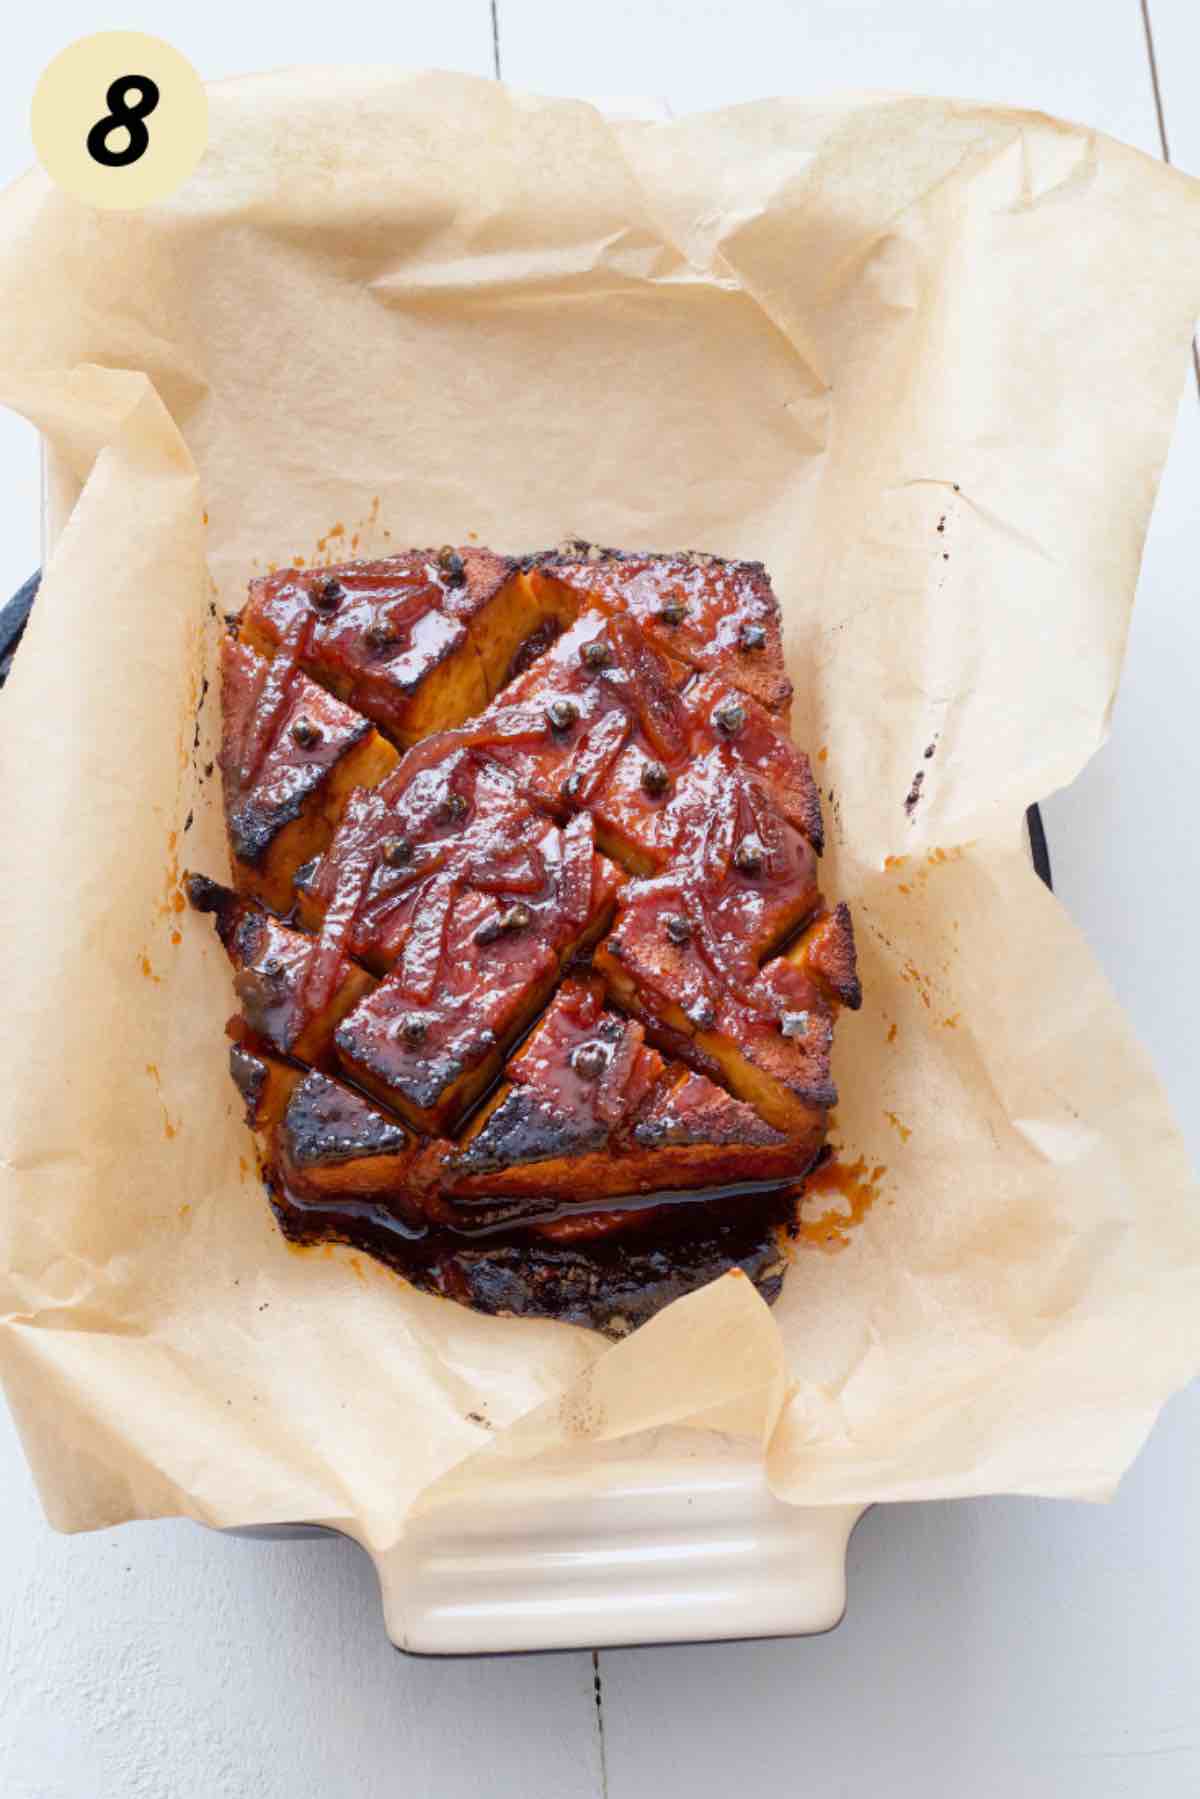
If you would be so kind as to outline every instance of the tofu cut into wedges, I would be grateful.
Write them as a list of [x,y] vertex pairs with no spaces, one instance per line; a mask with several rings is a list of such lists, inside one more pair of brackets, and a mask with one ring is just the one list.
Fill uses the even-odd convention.
[[719,978],[691,938],[679,944],[656,932],[647,915],[619,917],[617,931],[597,950],[596,963],[617,1002],[645,1022],[654,1040],[719,1081],[769,1123],[815,1153],[824,1137],[828,1112],[838,1098],[829,1067],[834,1015],[841,1004],[855,1009],[861,1002],[848,909],[840,905],[833,913],[821,913],[788,953],[774,957],[747,980]]
[[332,696],[297,668],[273,665],[242,643],[226,637],[221,649],[221,680],[224,729],[220,756],[225,812],[237,891],[253,896],[280,913],[291,908],[294,872],[328,845],[352,790],[376,785],[396,764],[399,754],[368,721]]
[[291,1194],[312,1200],[377,1197],[415,1223],[422,1213],[407,1183],[417,1145],[400,1121],[339,1081],[318,1071],[310,1071],[294,1086],[276,1137],[276,1162]]
[[658,553],[607,549],[573,540],[527,561],[529,580],[535,591],[545,588],[567,590],[582,602],[624,612],[636,620],[657,649],[699,670],[720,672],[786,723],[793,691],[783,657],[780,607],[762,563],[730,560],[700,552]]
[[579,610],[570,594],[535,595],[515,561],[476,545],[439,550],[414,550],[381,559],[307,570],[283,569],[252,583],[239,626],[241,640],[265,656],[285,655],[374,723],[402,748],[478,714],[507,678],[524,644]]
[[543,1018],[506,1069],[504,1083],[443,1161],[443,1189],[462,1202],[513,1197],[592,1205],[596,1199],[771,1180],[803,1172],[804,1166],[785,1137],[703,1076],[668,1062],[646,1044],[640,1024],[606,1007],[603,985],[595,978],[566,981]]
[[193,908],[213,914],[218,934],[234,969],[234,984],[248,1033],[282,1056],[308,1065],[328,1060],[337,1024],[377,985],[374,977],[320,937],[291,928],[268,912],[203,877],[190,876],[186,885]]
[[390,973],[336,1031],[338,1062],[355,1082],[396,1109],[417,1131],[438,1136],[453,1128],[499,1071],[508,1048],[543,1008],[568,961],[592,945],[609,925],[624,876],[594,850],[591,820],[583,814],[561,829],[548,822],[525,858],[467,869],[452,865],[436,872],[427,884]]

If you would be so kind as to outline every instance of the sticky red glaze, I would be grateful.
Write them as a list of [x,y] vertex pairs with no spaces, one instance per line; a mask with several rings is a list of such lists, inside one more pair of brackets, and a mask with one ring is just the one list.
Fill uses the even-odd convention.
[[431,671],[467,646],[469,621],[509,577],[515,564],[490,552],[469,548],[456,553],[458,564],[443,564],[435,551],[410,551],[377,561],[348,563],[309,571],[282,570],[252,583],[241,629],[250,641],[266,649],[278,647],[387,732],[403,739],[407,731],[409,701]]
[[[780,732],[791,688],[783,672],[777,605],[761,567],[696,556],[556,555],[523,566],[485,552],[422,553],[256,582],[242,623],[241,674],[226,700],[227,756],[236,779],[262,781],[304,671],[414,748],[378,789],[353,794],[329,850],[297,877],[301,921],[315,934],[242,984],[256,1032],[295,1050],[297,1022],[324,1019],[342,1075],[398,1112],[420,1136],[404,1154],[404,1195],[374,1192],[385,1158],[366,1154],[346,1121],[385,1118],[356,1093],[311,1120],[328,1185],[363,1197],[277,1191],[287,1227],[373,1240],[394,1200],[403,1230],[431,1233],[417,1261],[435,1287],[490,1309],[531,1309],[595,1321],[635,1267],[648,1295],[688,1261],[689,1229],[709,1233],[714,1270],[732,1256],[769,1285],[778,1281],[768,1233],[742,1242],[732,1217],[762,1186],[798,1177],[819,1148],[832,1091],[828,1068],[832,1005],[852,1002],[853,935],[835,919],[796,961],[761,962],[819,911],[820,806],[808,761]],[[597,836],[633,873],[601,965],[615,995],[654,1030],[608,1006],[599,980],[561,980],[566,961],[601,932],[625,878],[595,851]],[[792,1110],[741,1073],[710,1034],[738,1045],[747,1064],[800,1096]],[[348,975],[370,987],[361,965],[384,977],[356,1003],[332,1004]],[[502,1058],[547,1003],[549,1007],[506,1069]],[[477,715],[451,730],[427,734],[439,716]],[[471,1238],[471,1252],[439,1248],[444,1234]],[[265,675],[254,664],[252,645],[276,653]],[[507,666],[513,672],[498,699],[484,702]],[[458,1143],[442,1141],[480,1103]],[[746,1093],[736,1100],[699,1068]],[[693,1068],[663,1062],[667,1045]]]
[[344,954],[329,957],[327,963],[321,964],[319,942],[309,935],[294,930],[253,904],[229,894],[218,926],[235,971],[235,986],[249,1030],[283,1055],[315,1056],[324,1049],[326,1032],[321,1030],[319,1043],[313,1035],[336,995],[350,983],[367,985]]
[[[754,1146],[762,1150],[777,1150],[787,1144],[784,1134],[768,1125],[752,1108],[692,1069],[675,1069],[676,1078],[660,1086],[636,1126],[635,1137],[639,1143],[656,1148],[671,1146]],[[765,1157],[760,1172],[768,1174]]]
[[[394,958],[391,975],[342,1025],[336,1040],[340,1057],[363,1078],[399,1093],[414,1107],[436,1108],[442,1094],[504,1046],[529,1016],[589,927],[597,927],[610,911],[622,877],[605,859],[594,855],[590,820],[583,814],[564,829],[540,818],[538,839],[506,846],[507,861],[493,852],[474,859],[457,851],[386,916],[388,953]],[[514,908],[521,908],[521,922],[509,924]],[[504,885],[510,868],[515,877],[511,888]]]
[[[632,883],[622,899],[616,935],[650,977],[657,966],[667,975],[679,964],[691,969],[686,985],[715,999],[721,991],[743,992],[753,981],[765,954],[818,908],[819,898],[815,853],[810,843],[782,816],[762,786],[742,769],[729,746],[715,746],[682,774],[660,827],[669,869],[663,875]],[[756,870],[739,867],[736,856],[749,844],[760,859]],[[682,944],[670,935],[672,920],[681,921],[689,939]]]
[[[686,766],[690,742],[688,715],[677,690],[685,671],[652,652],[630,621],[593,611],[580,618],[524,674],[511,683],[483,715],[471,738],[489,757],[509,770],[521,791],[552,812],[588,808],[605,840],[653,855],[655,824],[663,799],[648,795],[628,772],[654,759],[673,772]],[[592,659],[598,653],[606,659],[599,665]]]
[[[693,755],[715,746],[727,745],[741,766],[758,777],[785,818],[810,841],[819,855],[824,842],[820,800],[808,757],[779,728],[779,723],[752,696],[741,692],[722,674],[709,674],[693,680],[683,693],[691,730]],[[718,722],[740,704],[744,718],[736,733],[729,735]]]
[[663,1071],[661,1057],[646,1048],[641,1026],[604,1009],[602,986],[596,981],[568,981],[563,985],[535,1033],[507,1070],[508,1078],[569,1115],[593,1118],[608,1133],[636,1116]]
[[283,664],[279,671],[244,645],[226,638],[221,650],[221,683],[224,730],[219,756],[227,824],[235,857],[252,863],[260,858],[279,829],[298,816],[305,802],[346,752],[370,733],[370,723],[308,678],[295,665]]
[[[538,559],[533,573],[560,582],[606,606],[626,612],[640,624],[651,646],[701,669],[722,669],[743,689],[777,714],[786,714],[792,691],[784,667],[778,602],[762,564],[730,561],[713,556],[606,551],[583,556],[556,553]],[[674,608],[682,608],[683,616],[676,621]]]

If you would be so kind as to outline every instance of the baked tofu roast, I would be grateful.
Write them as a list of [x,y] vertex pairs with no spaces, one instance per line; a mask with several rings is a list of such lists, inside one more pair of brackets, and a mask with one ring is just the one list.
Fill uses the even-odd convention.
[[222,645],[223,783],[233,885],[189,877],[192,904],[211,913],[234,972],[231,1067],[281,1228],[299,1242],[336,1238],[370,1251],[424,1287],[486,1311],[559,1318],[623,1335],[671,1299],[736,1265],[771,1299],[781,1285],[804,1176],[825,1152],[834,1016],[861,1003],[850,913],[820,892],[821,806],[808,758],[792,743],[778,604],[763,566],[705,555],[622,552],[574,542],[523,559],[453,546],[309,571],[285,570],[254,582]]

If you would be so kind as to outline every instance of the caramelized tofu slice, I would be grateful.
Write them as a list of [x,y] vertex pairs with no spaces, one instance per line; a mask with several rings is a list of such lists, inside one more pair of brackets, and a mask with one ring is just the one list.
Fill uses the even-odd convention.
[[642,956],[662,955],[671,966],[679,959],[676,952],[690,944],[700,962],[734,989],[749,982],[760,963],[814,914],[819,905],[816,854],[811,842],[784,816],[763,784],[745,769],[732,748],[722,744],[696,759],[679,779],[660,828],[670,870],[656,880],[633,883],[625,897],[631,915],[629,936]]
[[293,1088],[276,1140],[277,1161],[290,1189],[302,1196],[316,1200],[338,1197],[386,1196],[389,1206],[397,1206],[415,1221],[422,1215],[414,1197],[407,1197],[407,1180],[417,1145],[402,1125],[341,1082],[312,1070]]
[[804,1015],[805,1037],[799,1042],[784,1033],[780,1013],[771,1013],[718,987],[713,998],[700,981],[681,980],[675,993],[668,979],[653,985],[630,976],[612,950],[623,947],[610,941],[597,950],[596,962],[617,1002],[645,1023],[656,1043],[721,1083],[791,1142],[805,1167],[823,1142],[828,1108],[837,1101],[828,1076],[828,1054],[831,1037],[830,1014],[810,981],[780,996],[790,1012]]
[[664,1071],[658,1054],[645,1046],[641,1025],[604,1009],[603,986],[597,981],[567,980],[517,1056],[509,1063],[504,1084],[443,1163],[445,1189],[458,1197],[516,1195],[574,1197],[584,1190],[591,1196],[637,1190],[634,1174],[618,1167],[617,1152],[629,1140],[637,1117]]
[[[504,1085],[443,1163],[443,1189],[460,1202],[516,1197],[570,1204],[586,1193],[589,1206],[603,1198],[790,1178],[802,1173],[811,1157],[703,1076],[664,1062],[645,1042],[641,1025],[605,1008],[602,984],[594,981],[568,981],[507,1071]],[[591,1213],[571,1216],[577,1234],[597,1235],[620,1227],[616,1213],[602,1225]],[[624,1225],[634,1229],[639,1219],[629,1212]]]
[[397,764],[397,751],[364,719],[293,667],[275,667],[243,643],[226,638],[221,649],[221,679],[224,728],[220,758],[227,826],[237,888],[281,912],[292,905],[292,882],[297,868],[326,847],[353,788],[374,786]]
[[303,1077],[303,1070],[235,1042],[230,1048],[229,1064],[231,1077],[244,1103],[245,1123],[255,1133],[270,1134],[282,1119],[295,1087]]
[[856,948],[850,911],[846,902],[841,902],[831,911],[823,911],[811,924],[780,960],[807,975],[814,981],[831,1007],[843,1006],[857,1011],[862,1005],[862,991],[857,969]]
[[372,794],[355,794],[326,856],[297,879],[301,921],[314,928],[328,915],[352,909],[347,936],[348,951],[378,973],[387,973],[405,949],[414,930],[424,930],[431,906],[444,908],[450,892],[472,887],[510,899],[546,899],[548,871],[557,869],[562,853],[562,834],[552,819],[520,796],[507,773],[449,735],[410,752],[395,775]]
[[656,652],[632,621],[592,609],[577,620],[488,708],[472,735],[478,749],[509,771],[519,790],[558,815],[584,808],[594,817],[600,848],[635,872],[649,872],[660,865],[659,820],[674,778],[688,765],[691,751],[689,714],[677,691],[688,672],[683,665]]
[[240,627],[241,639],[263,655],[289,658],[380,727],[394,741],[403,747],[479,713],[490,696],[476,637],[492,607],[506,612],[510,604],[506,591],[516,575],[516,564],[485,549],[464,550],[410,551],[381,560],[306,571],[282,570],[252,583]]
[[666,554],[619,551],[570,542],[557,550],[531,559],[527,566],[535,593],[543,588],[567,589],[585,601],[630,614],[641,626],[655,648],[698,669],[722,672],[737,688],[753,696],[770,712],[786,719],[793,690],[784,665],[779,604],[761,563],[731,561],[697,552]]
[[218,933],[234,968],[234,983],[248,1030],[279,1054],[304,1063],[316,1063],[328,1058],[335,1030],[342,1019],[377,985],[373,977],[312,935],[287,927],[277,918],[202,877],[188,877],[188,896],[196,909],[213,913]]
[[499,1071],[507,1049],[544,1006],[565,964],[606,930],[623,876],[594,851],[590,819],[582,815],[562,830],[546,821],[542,838],[513,869],[503,858],[497,866],[438,870],[414,908],[391,974],[339,1027],[335,1046],[342,1066],[357,1083],[397,1109],[415,1128],[429,1135],[443,1134],[455,1124]]
[[[487,698],[494,698],[506,684],[574,622],[581,608],[579,597],[569,588],[544,584],[535,588],[524,571],[509,563],[507,578],[485,600],[477,599],[471,582],[455,590],[447,599],[447,609],[464,623],[478,656]],[[463,551],[469,567],[470,558],[491,552]]]
[[[616,1000],[651,1027],[656,1040],[712,1074],[770,1124],[815,1153],[823,1138],[827,1111],[838,1099],[829,1068],[834,1014],[839,1003],[854,1007],[861,1002],[848,911],[839,906],[835,913],[821,915],[787,954],[776,957],[746,984],[718,979],[691,942],[670,945],[670,955],[659,954],[657,938],[644,941],[622,914],[619,936],[600,946],[595,959]],[[834,971],[832,979],[822,973],[822,965]]]
[[672,1064],[673,1079],[656,1093],[654,1102],[635,1126],[635,1142],[643,1149],[671,1162],[679,1170],[679,1184],[696,1187],[728,1182],[763,1181],[798,1176],[810,1161],[803,1149],[759,1116],[752,1106],[736,1098],[702,1074]]
[[820,799],[808,756],[794,744],[778,720],[751,696],[739,690],[725,674],[710,674],[692,680],[684,694],[696,755],[715,746],[727,746],[741,768],[757,776],[784,818],[809,841],[819,856],[824,848],[824,836]]

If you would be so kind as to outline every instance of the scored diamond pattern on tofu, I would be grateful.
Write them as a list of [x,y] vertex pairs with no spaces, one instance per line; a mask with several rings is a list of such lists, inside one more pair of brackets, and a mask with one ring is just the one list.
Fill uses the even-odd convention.
[[234,984],[248,1032],[278,1054],[306,1064],[319,1064],[328,1058],[337,1024],[377,984],[372,976],[341,953],[330,954],[321,939],[292,928],[254,904],[201,877],[189,877],[189,896],[194,907],[214,914],[218,932],[234,969]]
[[226,638],[221,651],[221,685],[224,728],[220,759],[227,826],[237,888],[281,912],[289,907],[296,868],[325,848],[353,789],[374,786],[398,761],[397,751],[367,721],[293,666],[271,664],[242,643]]
[[708,674],[689,683],[684,695],[692,736],[693,755],[699,755],[714,747],[726,746],[739,767],[759,780],[784,818],[811,843],[818,855],[825,847],[820,799],[808,756],[781,731],[778,722],[754,698],[742,692],[723,674]]
[[477,547],[419,552],[256,580],[222,650],[224,800],[238,893],[190,876],[192,904],[215,915],[242,1007],[230,1060],[281,1224],[294,1237],[341,1235],[393,1260],[396,1239],[429,1242],[421,1280],[472,1304],[586,1318],[616,1293],[637,1318],[728,1265],[744,1266],[771,1298],[784,1263],[770,1249],[797,1183],[820,1153],[835,1092],[829,1068],[834,1016],[861,1003],[849,910],[824,905],[816,874],[823,838],[819,797],[808,758],[790,742],[778,605],[762,567],[705,556],[611,552],[576,543],[518,561]]
[[591,979],[566,981],[527,1042],[507,1066],[504,1083],[442,1163],[442,1189],[460,1203],[516,1196],[561,1202],[720,1185],[797,1175],[807,1166],[788,1139],[701,1075],[667,1062],[645,1042],[641,1025],[607,1007],[601,982]]
[[[521,793],[558,815],[586,809],[594,819],[601,849],[640,872],[658,866],[657,820],[673,778],[689,759],[689,719],[678,690],[687,670],[650,649],[640,631],[625,618],[610,618],[594,610],[583,615],[524,674],[516,678],[482,716],[471,737],[482,753],[509,771]],[[645,770],[652,764],[662,775],[647,781]]]
[[[336,1079],[314,1070],[298,1078],[290,1093],[277,1140],[281,1169],[297,1193],[318,1200],[332,1196],[366,1197],[403,1190],[417,1146],[415,1140],[393,1116],[376,1108],[363,1096]],[[414,1222],[420,1219],[420,1210],[415,1204],[409,1210]]]
[[411,551],[374,562],[358,562],[302,571],[284,569],[253,582],[240,625],[241,639],[264,656],[289,658],[380,727],[394,741],[404,746],[477,713],[489,700],[481,659],[471,635],[471,619],[495,604],[516,571],[513,562],[483,549],[460,552]]
[[[830,1070],[833,1021],[839,1005],[855,1008],[861,1003],[848,910],[841,905],[832,913],[821,913],[792,948],[746,980],[727,979],[703,962],[691,941],[662,952],[659,937],[646,927],[644,917],[621,915],[618,932],[599,949],[596,960],[615,998],[654,1030],[659,1041],[712,1074],[774,1126],[816,1150],[823,1139],[828,1111],[838,1101]],[[822,966],[835,968],[836,979],[828,979]]]
[[391,973],[338,1029],[335,1046],[342,1068],[369,1091],[390,1103],[418,1129],[434,1135],[454,1126],[500,1068],[506,1049],[547,1002],[565,964],[606,930],[623,877],[606,859],[594,853],[591,820],[582,814],[562,828],[543,819],[538,838],[522,846],[517,860],[449,864],[429,878],[419,905],[414,906]]
[[733,561],[694,552],[663,554],[618,551],[580,543],[570,543],[528,561],[529,582],[535,591],[565,591],[635,619],[654,648],[701,670],[718,671],[786,722],[793,690],[784,665],[779,605],[765,570],[760,563]]
[[429,741],[374,792],[353,795],[327,853],[298,876],[299,919],[307,928],[318,929],[330,910],[354,909],[346,940],[349,951],[378,973],[388,972],[406,943],[416,913],[423,909],[435,877],[475,886],[492,886],[517,896],[521,891],[539,892],[543,878],[541,841],[551,839],[554,822],[523,799],[505,773],[450,736]]
[[664,873],[631,883],[622,897],[618,926],[625,966],[653,987],[668,979],[673,995],[688,981],[700,996],[718,983],[746,985],[763,959],[817,910],[819,902],[816,856],[811,844],[778,810],[769,791],[741,766],[728,746],[716,746],[690,765],[680,778],[659,826],[667,862]]

